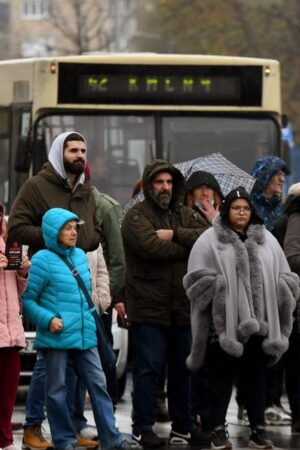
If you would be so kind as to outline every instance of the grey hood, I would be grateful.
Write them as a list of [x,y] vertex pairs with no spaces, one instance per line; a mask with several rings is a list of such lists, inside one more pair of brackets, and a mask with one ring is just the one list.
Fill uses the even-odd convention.
[[[51,147],[49,152],[48,159],[54,169],[63,179],[67,180],[67,175],[64,166],[63,158],[64,148],[64,143],[67,137],[71,134],[75,133],[82,137],[86,146],[86,141],[84,137],[79,133],[75,131],[70,132],[65,132],[58,135],[54,140]],[[84,173],[79,176],[76,185],[76,187],[79,183],[83,184],[85,177]]]

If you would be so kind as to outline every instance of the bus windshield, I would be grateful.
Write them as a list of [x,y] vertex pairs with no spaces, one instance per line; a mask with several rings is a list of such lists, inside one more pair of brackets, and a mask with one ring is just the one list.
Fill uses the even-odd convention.
[[[91,181],[100,191],[108,193],[124,206],[130,198],[134,184],[141,177],[145,164],[153,158],[164,158],[173,163],[184,161],[212,153],[220,152],[232,162],[243,169],[249,171],[257,159],[262,155],[275,153],[279,145],[279,132],[275,121],[270,118],[256,118],[241,116],[215,116],[153,113],[155,114],[124,114],[116,115],[112,114],[90,115],[53,115],[45,116],[38,122],[37,131],[37,140],[44,140],[45,148],[48,152],[53,139],[61,132],[77,130],[87,138],[88,158],[91,168]],[[39,155],[39,165],[48,159],[45,151],[44,155]]]

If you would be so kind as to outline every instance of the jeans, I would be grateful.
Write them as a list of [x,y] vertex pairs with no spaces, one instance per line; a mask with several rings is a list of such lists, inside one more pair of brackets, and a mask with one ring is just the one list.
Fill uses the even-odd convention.
[[133,374],[133,431],[135,435],[142,432],[151,430],[155,420],[156,396],[160,375],[167,361],[168,373],[168,385],[167,389],[169,413],[172,423],[172,429],[182,433],[188,433],[193,427],[193,422],[191,414],[190,393],[191,395],[190,374],[185,363],[191,347],[191,335],[190,326],[175,326],[167,327],[151,324],[139,324],[133,323],[132,328]]
[[44,355],[46,364],[47,380],[47,394],[46,399],[48,418],[53,442],[56,448],[63,448],[70,444],[76,444],[76,438],[74,433],[72,420],[67,401],[68,390],[66,381],[68,361],[71,361],[77,376],[84,383],[87,388],[90,398],[98,434],[101,438],[101,447],[103,450],[113,446],[119,447],[123,439],[122,435],[116,430],[114,413],[111,400],[106,389],[106,380],[101,365],[98,352],[96,347],[86,350],[64,350],[48,349],[44,351]]
[[[44,356],[42,351],[40,349],[37,353],[37,359],[34,367],[27,398],[25,410],[25,422],[24,427],[28,427],[32,426],[41,425],[45,419],[44,407],[46,402],[46,369]],[[79,432],[87,425],[87,421],[84,416],[84,412],[86,389],[80,382],[77,387],[77,378],[71,364],[68,364],[67,379],[68,393],[67,402],[69,406],[70,413],[73,418],[76,431]]]
[[24,427],[39,425],[45,420],[44,408],[45,402],[46,380],[46,374],[45,363],[42,351],[37,351],[37,358],[36,362],[34,366],[32,377],[30,383],[25,409],[25,422]]

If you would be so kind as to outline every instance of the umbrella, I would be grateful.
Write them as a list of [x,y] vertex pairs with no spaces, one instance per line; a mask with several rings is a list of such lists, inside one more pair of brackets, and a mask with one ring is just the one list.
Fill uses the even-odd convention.
[[[204,156],[191,160],[174,164],[174,166],[180,170],[185,178],[188,179],[192,173],[201,170],[209,172],[214,175],[220,185],[222,191],[225,196],[233,189],[239,186],[242,186],[250,193],[255,182],[255,178],[235,165],[219,153],[214,153],[209,155]],[[124,211],[125,213],[134,205],[144,199],[144,195],[141,191],[125,205]]]

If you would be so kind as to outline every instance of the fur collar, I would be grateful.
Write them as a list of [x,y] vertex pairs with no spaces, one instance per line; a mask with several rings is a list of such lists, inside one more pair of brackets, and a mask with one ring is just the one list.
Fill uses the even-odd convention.
[[[240,240],[238,235],[231,229],[223,225],[219,216],[213,221],[213,227],[216,233],[218,240],[224,244],[231,243],[233,244]],[[264,225],[257,224],[253,225],[250,224],[247,231],[247,240],[252,240],[258,244],[262,245],[265,241],[265,229]]]

